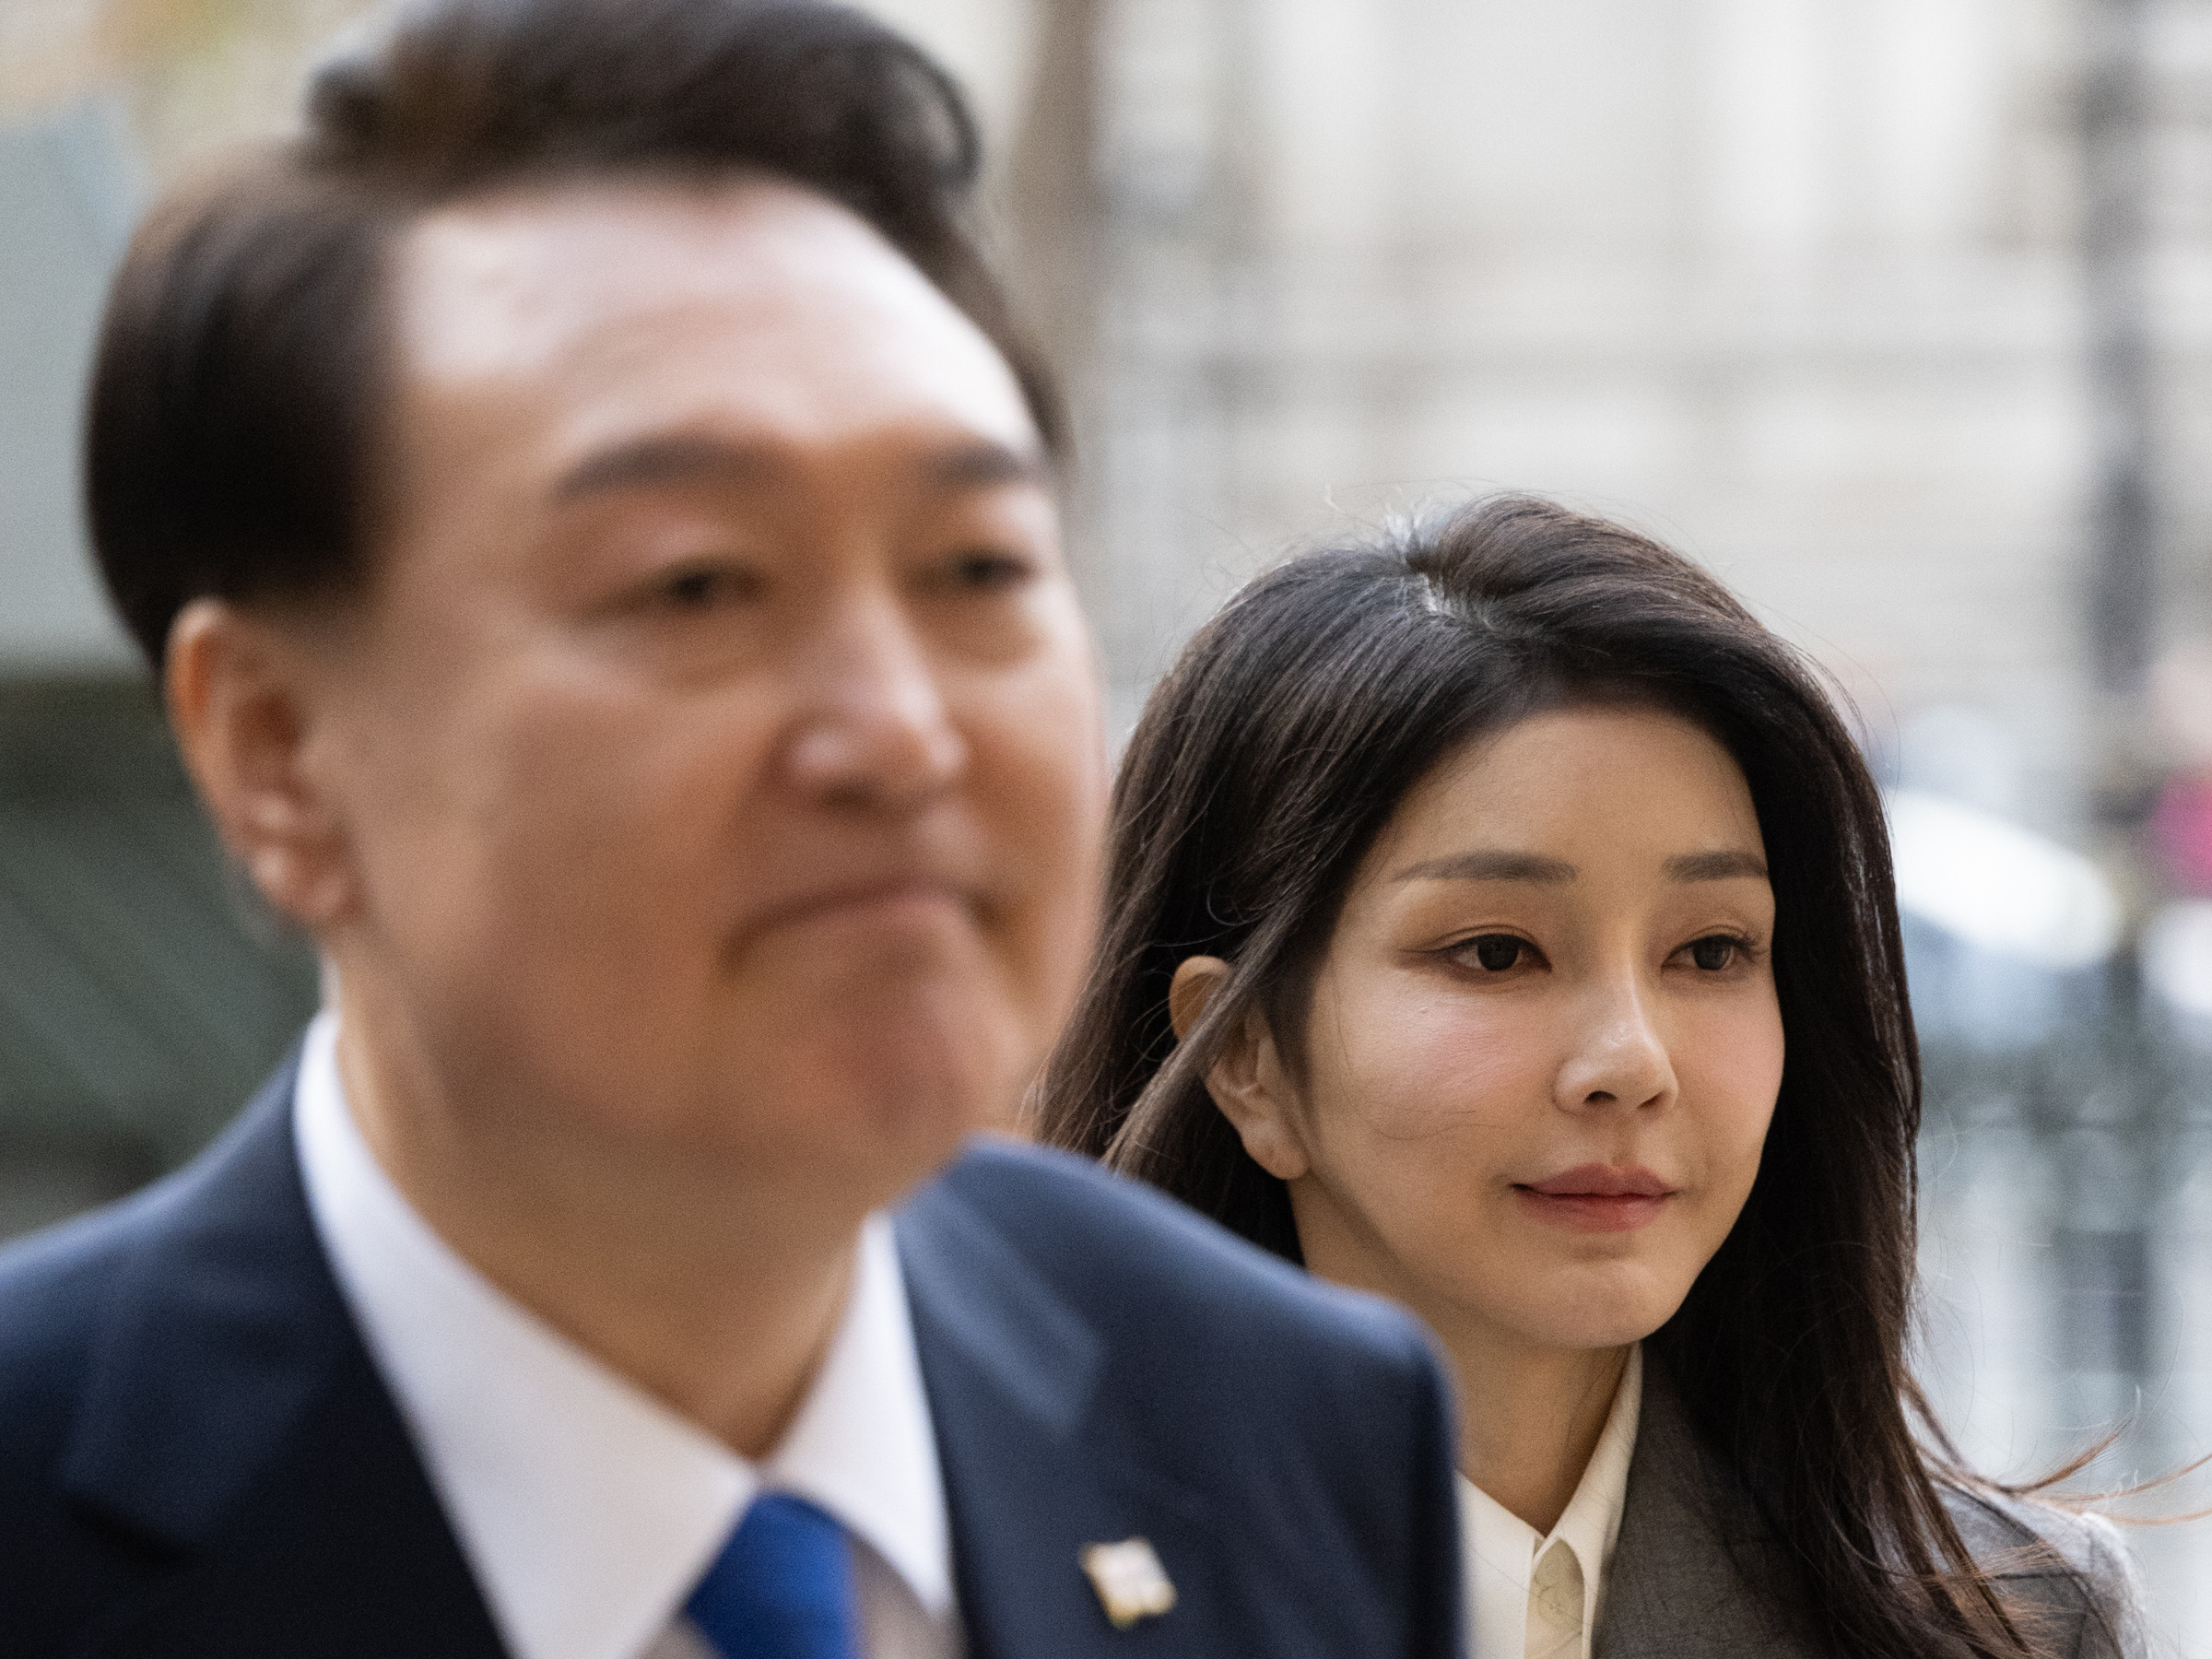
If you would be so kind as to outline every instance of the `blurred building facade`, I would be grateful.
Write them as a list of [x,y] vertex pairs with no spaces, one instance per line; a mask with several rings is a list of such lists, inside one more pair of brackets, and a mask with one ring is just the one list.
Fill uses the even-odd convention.
[[[2016,1476],[2124,1426],[2095,1476],[2112,1484],[2212,1452],[2212,996],[2193,1011],[2179,985],[2212,982],[2212,923],[2191,935],[2186,888],[2150,841],[2176,765],[2212,763],[2147,717],[2145,670],[2212,629],[2212,0],[873,0],[970,80],[996,147],[990,219],[1036,325],[1070,373],[1078,436],[1075,551],[1100,631],[1118,733],[1191,629],[1243,578],[1287,549],[1495,488],[1537,489],[1637,524],[1702,560],[1832,672],[1855,700],[1924,891],[1990,845],[2017,847],[2024,884],[2047,880],[2048,927],[2031,938],[1937,900],[1910,919],[1916,1008],[1930,1054],[1927,1354],[1940,1408],[1977,1461]],[[147,697],[84,576],[69,446],[99,286],[136,200],[227,140],[280,124],[312,42],[366,9],[355,0],[18,0],[0,31],[0,438],[25,464],[0,479],[0,1231],[116,1188],[180,1155],[220,1121],[312,997],[312,965],[241,903],[184,793]],[[2181,1650],[2212,1652],[2212,1589],[2196,1528],[2141,1534],[2163,1631]]]
[[245,903],[190,794],[149,688],[101,597],[88,556],[77,498],[76,419],[106,279],[137,213],[141,168],[118,102],[80,97],[0,130],[0,1235],[36,1226],[122,1193],[188,1155],[234,1111],[312,1004],[312,961]]
[[[1576,0],[1540,8],[1463,0],[1076,0],[1095,19],[1099,111],[1089,180],[1101,303],[1071,354],[1088,362],[1091,554],[1117,688],[1128,707],[1174,641],[1235,581],[1286,545],[1484,487],[1545,489],[1649,525],[1709,563],[1863,695],[1876,736],[1916,707],[1966,700],[2015,733],[2049,823],[2064,826],[2096,738],[2083,616],[2100,438],[2084,269],[2083,118],[2100,7],[2072,0]],[[2205,433],[2206,240],[2192,206],[2212,157],[2192,118],[2177,121],[2156,280],[2169,443],[2180,454]],[[2197,468],[2162,477],[2172,594],[2196,606]],[[2181,73],[2184,38],[2155,46],[2163,73]]]

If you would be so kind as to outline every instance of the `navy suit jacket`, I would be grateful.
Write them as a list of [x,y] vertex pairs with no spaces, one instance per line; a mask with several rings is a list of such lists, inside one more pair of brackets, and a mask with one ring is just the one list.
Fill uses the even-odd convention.
[[[1261,1655],[1439,1659],[1456,1651],[1458,1576],[1445,1387],[1411,1324],[1379,1305],[1322,1288],[1158,1196],[1061,1156],[1007,1145],[974,1148],[903,1207],[896,1226],[949,1507],[959,1603],[976,1659]],[[0,1252],[0,1655],[55,1659],[499,1659],[504,1649],[418,1455],[339,1292],[308,1212],[289,1124],[289,1065],[196,1163],[127,1202]],[[1148,1537],[1180,1593],[1171,1613],[1114,1630],[1077,1567],[1083,1545]]]

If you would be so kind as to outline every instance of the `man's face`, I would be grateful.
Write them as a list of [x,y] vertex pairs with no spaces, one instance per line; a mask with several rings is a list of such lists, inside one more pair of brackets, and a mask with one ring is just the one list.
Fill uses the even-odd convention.
[[1031,419],[1007,366],[983,335],[867,226],[821,197],[772,182],[574,185],[463,205],[428,217],[402,242],[394,278],[395,380],[378,452],[374,582],[359,612],[336,627],[307,765],[341,806],[353,899],[320,929],[344,976],[379,985],[458,1110],[660,1144],[772,1180],[780,1169],[896,1190],[941,1161],[967,1128],[1004,1117],[1056,1030],[1088,953],[1105,773],[1092,667]]

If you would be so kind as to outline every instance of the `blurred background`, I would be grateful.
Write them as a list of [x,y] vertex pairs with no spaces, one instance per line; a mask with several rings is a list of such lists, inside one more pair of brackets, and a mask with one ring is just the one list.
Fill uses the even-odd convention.
[[[2116,1433],[2077,1488],[2112,1488],[2212,1453],[2212,0],[879,0],[970,84],[994,147],[989,229],[1074,389],[1080,454],[1074,539],[1105,653],[1117,734],[1190,629],[1243,578],[1287,549],[1502,487],[1546,491],[1646,528],[1707,563],[1836,677],[1889,790],[1931,1099],[1923,1154],[1926,1367],[1943,1419],[1983,1469],[2024,1478]],[[313,1004],[312,959],[247,905],[192,804],[149,692],[89,579],[76,503],[76,420],[104,279],[144,203],[233,142],[285,128],[301,69],[331,33],[367,14],[354,0],[0,0],[0,1236],[133,1187],[193,1151],[241,1101]],[[2212,1654],[2212,1523],[2132,1530],[2167,1651]],[[2212,1480],[2192,1477],[2131,1505],[2154,1515],[2212,1504]]]

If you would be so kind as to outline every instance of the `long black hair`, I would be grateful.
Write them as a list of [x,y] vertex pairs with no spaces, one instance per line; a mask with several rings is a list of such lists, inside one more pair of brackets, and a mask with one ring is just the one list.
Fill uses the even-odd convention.
[[[1410,789],[1465,743],[1542,709],[1591,701],[1660,706],[1696,722],[1725,747],[1747,778],[1765,842],[1777,911],[1771,959],[1786,1043],[1785,1069],[1759,1175],[1735,1227],[1647,1349],[1667,1369],[1700,1433],[1735,1469],[1794,1561],[1805,1635],[1834,1653],[1896,1659],[2032,1652],[1962,1543],[1940,1494],[1958,1469],[1905,1359],[1914,1272],[1915,1143],[1922,1092],[1883,806],[1856,744],[1809,667],[1703,571],[1644,536],[1538,500],[1509,496],[1476,503],[1432,525],[1298,558],[1254,581],[1200,632],[1151,699],[1124,759],[1114,798],[1105,930],[1082,1001],[1033,1100],[1041,1136],[1167,1189],[1256,1242],[1298,1259],[1287,1188],[1253,1160],[1205,1088],[1224,1040],[1256,1008],[1295,1066],[1313,976],[1359,863]],[[1171,1028],[1168,990],[1178,964],[1196,953],[1226,959],[1230,975],[1180,1044]]]

